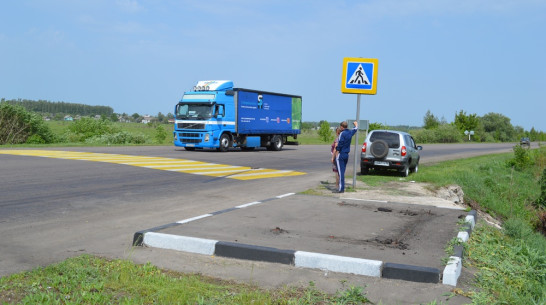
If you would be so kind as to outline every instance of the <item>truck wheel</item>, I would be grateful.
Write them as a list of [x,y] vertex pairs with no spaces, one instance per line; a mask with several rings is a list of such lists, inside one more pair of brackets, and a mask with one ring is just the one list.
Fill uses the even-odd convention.
[[218,149],[219,151],[224,152],[228,151],[228,150],[231,145],[231,140],[228,134],[222,134],[222,135],[220,138],[220,145]]
[[275,151],[279,151],[282,150],[283,146],[283,141],[281,136],[277,135],[276,135],[272,137],[271,144],[270,143],[271,150]]

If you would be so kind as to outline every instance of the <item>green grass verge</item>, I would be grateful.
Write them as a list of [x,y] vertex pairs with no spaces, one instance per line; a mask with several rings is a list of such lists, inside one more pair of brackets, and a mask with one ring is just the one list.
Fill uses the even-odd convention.
[[286,288],[275,290],[264,290],[254,286],[219,280],[195,274],[185,274],[162,270],[150,264],[138,265],[126,260],[110,260],[87,255],[82,255],[47,267],[0,278],[0,303],[5,304],[364,304],[368,302],[362,287],[351,287],[334,295],[328,295],[317,290],[312,282],[307,288]]

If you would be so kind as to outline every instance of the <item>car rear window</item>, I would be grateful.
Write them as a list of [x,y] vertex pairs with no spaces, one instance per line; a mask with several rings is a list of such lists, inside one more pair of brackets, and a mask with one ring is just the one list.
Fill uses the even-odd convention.
[[383,140],[387,142],[389,146],[389,148],[399,148],[400,146],[400,139],[399,134],[395,133],[387,132],[373,132],[370,137],[370,142],[373,142],[377,140]]

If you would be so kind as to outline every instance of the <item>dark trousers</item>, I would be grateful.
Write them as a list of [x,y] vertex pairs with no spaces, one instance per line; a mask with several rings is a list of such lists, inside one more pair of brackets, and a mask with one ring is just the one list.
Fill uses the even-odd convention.
[[338,169],[339,181],[338,191],[343,192],[345,188],[345,173],[347,162],[348,162],[349,154],[345,153],[341,153],[337,156],[336,161]]

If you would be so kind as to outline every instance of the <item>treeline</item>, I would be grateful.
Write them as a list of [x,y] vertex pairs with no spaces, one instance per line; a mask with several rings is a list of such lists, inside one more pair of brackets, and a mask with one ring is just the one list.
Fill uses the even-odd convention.
[[0,102],[23,107],[27,110],[33,112],[42,113],[40,114],[55,116],[59,114],[63,115],[67,114],[85,116],[93,116],[98,115],[106,117],[111,116],[114,112],[113,108],[108,106],[94,106],[76,103],[54,102],[43,100],[33,101],[35,100],[19,99],[6,100],[3,97]]
[[533,126],[529,131],[520,126],[515,126],[511,124],[511,119],[502,114],[490,112],[482,116],[475,114],[468,114],[462,110],[455,114],[453,122],[449,123],[443,118],[439,119],[429,109],[423,119],[423,128],[410,132],[419,143],[450,143],[467,141],[480,142],[518,142],[523,137],[528,137],[532,141],[546,141],[546,134],[542,131],[536,130]]
[[[498,113],[488,113],[482,116],[475,114],[468,114],[462,110],[455,114],[453,122],[449,123],[442,116],[441,120],[428,110],[423,119],[423,126],[418,127],[405,125],[391,126],[377,122],[369,124],[368,131],[380,129],[395,130],[404,131],[410,133],[418,143],[451,143],[466,142],[470,141],[475,142],[519,142],[522,137],[527,137],[532,141],[546,141],[546,133],[532,127],[529,131],[520,126],[512,126],[510,118]],[[317,129],[320,137],[324,142],[329,142],[333,137],[333,132],[332,127],[338,127],[340,122],[328,122],[323,120],[319,122],[302,122],[302,128],[304,131],[312,129]]]

